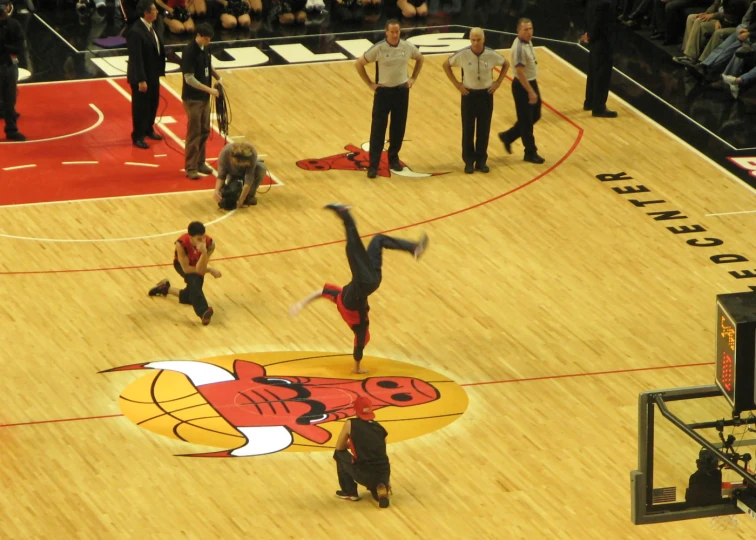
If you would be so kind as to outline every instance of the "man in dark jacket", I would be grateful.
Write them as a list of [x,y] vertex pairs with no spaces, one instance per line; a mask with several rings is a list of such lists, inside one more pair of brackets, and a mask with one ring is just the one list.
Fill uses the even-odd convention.
[[0,103],[2,103],[2,114],[5,124],[5,138],[12,141],[25,141],[26,137],[18,131],[16,120],[18,115],[15,109],[18,77],[18,58],[22,55],[24,43],[23,31],[19,22],[9,17],[13,7],[11,0],[0,0]]
[[166,54],[163,42],[153,26],[158,14],[154,0],[139,0],[138,9],[141,19],[135,22],[127,36],[128,56],[127,79],[132,89],[132,114],[133,130],[131,136],[133,145],[142,149],[149,149],[144,137],[154,140],[162,140],[162,136],[155,131],[154,124],[157,113],[159,100],[160,77],[165,75]]
[[586,94],[584,104],[584,110],[591,110],[594,117],[613,118],[618,116],[617,112],[606,109],[606,105],[613,66],[613,47],[615,16],[614,2],[610,0],[587,0],[586,7],[586,14],[587,32],[582,36],[581,40],[588,45],[590,50],[589,63],[586,85]]
[[386,442],[387,432],[375,419],[371,400],[366,396],[358,396],[354,403],[356,417],[345,422],[336,444],[334,459],[337,463],[337,473],[341,489],[336,492],[336,496],[343,499],[358,501],[357,484],[363,485],[369,489],[374,499],[378,501],[380,509],[389,507],[390,473],[390,463],[386,451]]

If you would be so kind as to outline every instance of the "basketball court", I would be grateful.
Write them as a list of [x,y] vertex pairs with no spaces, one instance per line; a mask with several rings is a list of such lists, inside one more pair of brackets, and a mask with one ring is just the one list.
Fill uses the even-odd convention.
[[[619,120],[596,119],[581,109],[585,76],[545,47],[538,48],[539,82],[545,107],[534,134],[545,165],[523,163],[521,143],[508,156],[494,135],[515,123],[510,80],[496,94],[488,175],[462,173],[459,96],[440,68],[446,55],[430,55],[411,97],[401,175],[384,169],[376,180],[366,179],[364,162],[372,99],[350,61],[224,70],[223,77],[233,110],[232,137],[254,143],[272,174],[253,207],[223,213],[212,200],[213,176],[194,183],[184,178],[181,150],[185,127],[179,73],[165,77],[160,114],[165,141],[144,152],[130,147],[128,88],[121,79],[34,85],[45,126],[22,144],[1,143],[0,235],[5,357],[0,420],[3,537],[296,538],[670,538],[754,537],[756,526],[749,518],[687,521],[640,527],[630,523],[629,471],[637,466],[638,393],[646,390],[712,383],[716,294],[749,291],[756,207],[753,189],[624,102],[610,97]],[[379,510],[368,495],[358,502],[338,500],[332,448],[344,417],[326,415],[311,425],[296,425],[282,381],[317,387],[322,404],[339,409],[344,395],[360,384],[381,405],[375,414],[389,432],[393,495],[389,510]],[[334,201],[349,202],[363,237],[382,232],[414,239],[428,232],[431,248],[419,261],[394,253],[385,254],[383,285],[371,298],[371,341],[366,350],[367,376],[351,375],[351,334],[329,302],[318,302],[292,320],[287,308],[326,282],[345,284],[349,277],[341,224],[322,205]],[[218,246],[211,262],[224,276],[206,281],[205,292],[216,314],[208,327],[171,298],[147,297],[147,290],[164,277],[180,282],[172,267],[172,243],[192,220],[204,221]],[[656,485],[674,487],[681,501],[700,448],[678,431],[660,424],[657,433]],[[726,401],[713,399],[680,405],[675,412],[691,421],[729,416]],[[238,401],[253,381],[265,381],[272,397]],[[72,109],[47,105],[51,95],[64,98],[84,95]],[[215,132],[207,153],[215,158],[224,142]],[[300,95],[304,87],[319,95],[317,106]],[[754,437],[742,428],[732,432],[745,443]]]

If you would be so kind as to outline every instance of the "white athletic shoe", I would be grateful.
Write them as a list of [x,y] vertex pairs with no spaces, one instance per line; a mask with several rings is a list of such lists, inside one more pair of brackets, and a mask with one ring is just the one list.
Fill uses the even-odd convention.
[[735,76],[727,75],[723,73],[722,78],[723,82],[729,85],[734,85],[736,84],[736,80],[737,78]]

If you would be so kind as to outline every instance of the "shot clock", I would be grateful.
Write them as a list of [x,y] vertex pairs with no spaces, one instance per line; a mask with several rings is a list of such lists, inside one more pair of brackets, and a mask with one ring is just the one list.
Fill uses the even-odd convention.
[[716,383],[732,407],[734,416],[742,412],[756,409],[755,381],[756,373],[756,293],[735,293],[717,296],[716,345]]

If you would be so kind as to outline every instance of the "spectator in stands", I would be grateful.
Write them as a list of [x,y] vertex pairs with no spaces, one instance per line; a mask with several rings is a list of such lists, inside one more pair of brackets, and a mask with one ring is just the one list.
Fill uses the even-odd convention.
[[670,45],[678,42],[684,26],[683,18],[685,9],[693,7],[702,7],[708,4],[709,0],[654,0],[654,19],[657,32],[650,37],[653,39],[664,39],[664,45]]
[[621,0],[618,4],[618,11],[620,11],[620,14],[617,18],[618,21],[623,22],[629,20],[629,16],[632,12],[635,4],[634,0]]
[[[756,30],[756,25],[745,30],[739,29],[738,31],[740,35],[742,44],[732,57],[726,67],[722,75],[722,79],[726,89],[728,86],[733,96],[737,99],[739,92],[739,86],[742,81],[736,82],[745,71],[749,71],[753,66],[752,57],[753,59],[753,48],[750,41],[750,30]],[[746,77],[746,84],[750,81],[750,77]]]
[[334,17],[345,22],[353,21],[354,22],[361,22],[364,18],[363,4],[362,0],[334,0],[332,7],[332,12]]
[[397,0],[396,6],[401,10],[402,14],[405,18],[424,17],[428,15],[428,9],[427,0]]
[[232,29],[237,27],[248,28],[251,24],[251,15],[259,16],[262,12],[262,0],[216,0],[223,8],[220,17],[221,24],[224,29]]
[[[704,48],[715,32],[723,28],[731,28],[730,33],[734,31],[736,26],[746,12],[747,4],[745,0],[715,0],[704,13],[692,14],[688,16],[682,46],[682,55],[672,58],[677,63],[682,65],[697,63],[702,54]],[[724,32],[719,35],[730,35]]]
[[306,0],[305,11],[309,12],[313,12],[317,14],[322,13],[325,9],[325,4],[323,0]]
[[271,12],[277,15],[280,24],[285,25],[291,25],[295,23],[304,24],[307,19],[305,8],[306,4],[306,0],[272,0]]
[[645,18],[650,17],[653,5],[651,0],[639,0],[638,2],[634,2],[634,7],[630,13],[630,14],[622,18],[622,23],[626,26],[633,28],[639,27]]
[[735,32],[731,35],[702,62],[699,64],[692,64],[686,65],[686,70],[699,81],[716,80],[724,70],[739,48],[745,43],[750,43],[750,36],[752,32],[756,32],[756,0],[753,0],[750,4],[748,10],[741,21]]
[[168,12],[164,22],[172,34],[194,33],[195,24],[192,15],[204,16],[207,11],[206,0],[155,0],[157,6]]
[[752,53],[750,57],[746,59],[740,59],[741,61],[746,62],[752,67],[742,75],[738,76],[723,74],[722,78],[724,82],[729,88],[731,94],[734,99],[737,99],[742,89],[752,86],[756,83],[756,59]]
[[80,16],[88,14],[91,9],[95,9],[100,15],[105,15],[106,5],[105,0],[78,0],[76,6],[76,10],[80,15]]

